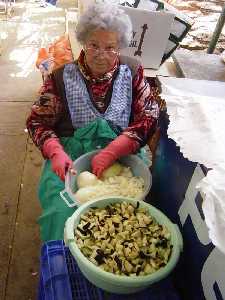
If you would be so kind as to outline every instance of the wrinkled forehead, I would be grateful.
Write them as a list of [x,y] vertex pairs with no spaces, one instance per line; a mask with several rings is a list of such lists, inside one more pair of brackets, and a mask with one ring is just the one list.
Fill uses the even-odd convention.
[[90,42],[94,42],[100,46],[105,46],[109,45],[118,46],[119,42],[119,34],[116,32],[112,31],[108,31],[100,29],[91,32],[87,35],[86,42],[86,44],[89,44]]

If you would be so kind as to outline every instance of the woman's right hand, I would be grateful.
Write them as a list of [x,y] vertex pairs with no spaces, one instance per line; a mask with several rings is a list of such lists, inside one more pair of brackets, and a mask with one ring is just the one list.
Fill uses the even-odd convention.
[[45,141],[45,142],[43,146],[43,152],[44,156],[50,159],[52,164],[52,170],[59,176],[62,181],[65,181],[65,176],[68,170],[69,171],[75,176],[76,172],[73,168],[73,163],[70,157],[67,155],[59,141],[59,139],[55,138],[50,138]]
[[68,170],[74,174],[73,163],[71,159],[69,157],[63,150],[60,151],[56,151],[58,152],[54,154],[51,159],[52,166],[52,170],[59,176],[62,181],[65,181],[65,177]]

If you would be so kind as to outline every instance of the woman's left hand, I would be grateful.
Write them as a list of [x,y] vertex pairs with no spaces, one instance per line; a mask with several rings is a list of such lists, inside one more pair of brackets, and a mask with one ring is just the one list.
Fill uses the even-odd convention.
[[135,140],[125,135],[121,135],[118,137],[96,155],[93,158],[91,163],[92,167],[92,172],[98,177],[100,177],[103,171],[109,167],[119,158],[133,153],[136,152],[139,147],[139,143]]

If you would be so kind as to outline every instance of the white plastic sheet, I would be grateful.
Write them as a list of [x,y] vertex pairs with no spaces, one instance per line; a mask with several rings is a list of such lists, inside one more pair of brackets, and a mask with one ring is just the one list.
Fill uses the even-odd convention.
[[202,208],[205,216],[205,220],[207,225],[209,229],[209,237],[218,248],[223,252],[225,252],[225,240],[224,236],[225,230],[225,204],[224,189],[225,183],[224,178],[225,170],[224,166],[221,166],[209,171],[206,177],[200,181],[197,187],[201,192],[204,196],[204,200]]
[[162,97],[167,101],[167,111],[169,116],[170,122],[168,130],[168,136],[176,142],[184,156],[191,161],[200,163],[211,169],[207,174],[208,175],[197,184],[197,188],[200,190],[203,197],[203,209],[206,223],[209,229],[209,236],[212,241],[221,251],[225,253],[225,240],[224,236],[225,228],[225,83],[213,81],[205,81],[189,79],[167,78],[160,77],[162,85]]

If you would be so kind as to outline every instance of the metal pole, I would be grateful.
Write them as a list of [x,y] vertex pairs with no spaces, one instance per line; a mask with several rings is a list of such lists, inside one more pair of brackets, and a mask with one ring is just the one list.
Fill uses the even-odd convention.
[[208,47],[207,52],[208,53],[210,54],[214,52],[215,48],[217,43],[222,30],[225,22],[225,4],[224,6],[221,13],[219,18],[211,40]]

